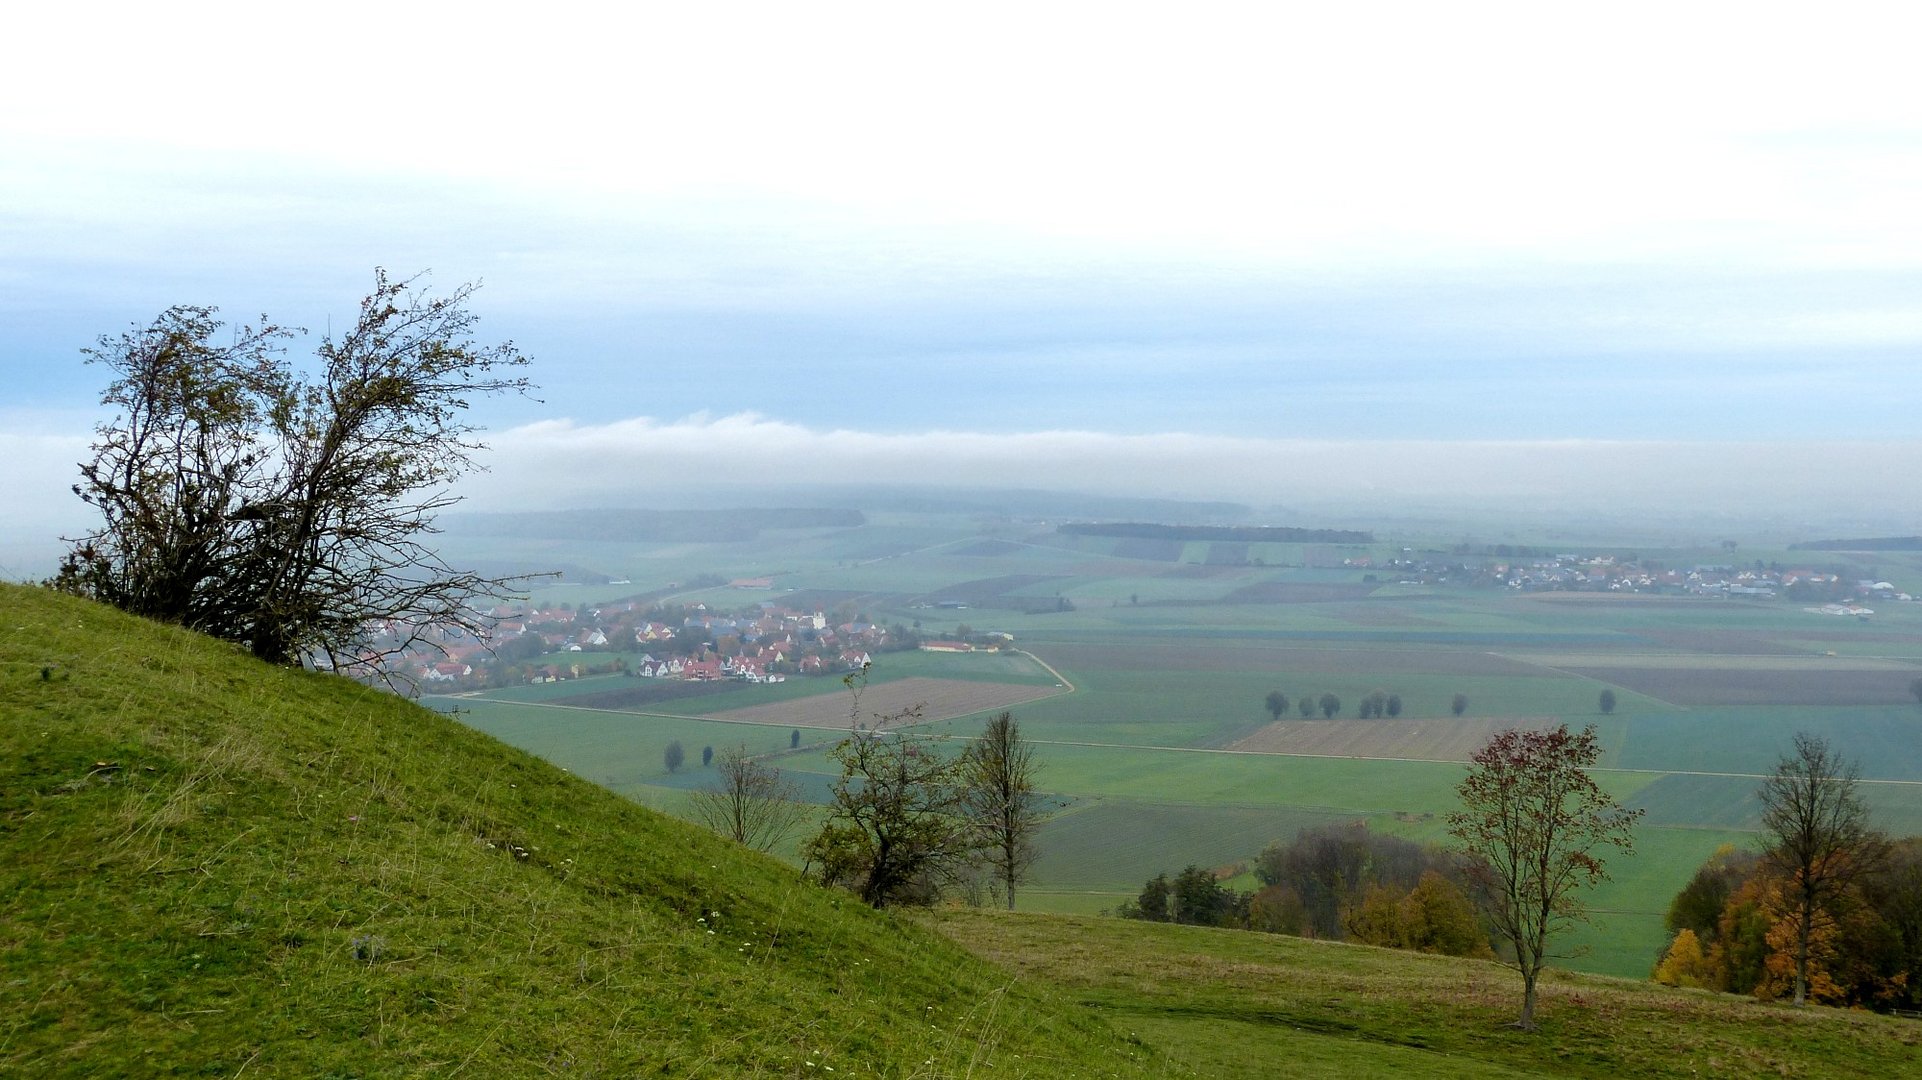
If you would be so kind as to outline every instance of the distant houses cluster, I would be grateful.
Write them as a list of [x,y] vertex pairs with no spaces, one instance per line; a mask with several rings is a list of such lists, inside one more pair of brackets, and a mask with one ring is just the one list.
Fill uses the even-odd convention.
[[[591,608],[519,606],[494,609],[494,630],[482,640],[451,632],[419,634],[413,628],[381,624],[369,628],[378,646],[416,640],[402,671],[422,684],[439,687],[558,681],[588,674],[624,673],[635,678],[778,683],[793,675],[823,675],[861,669],[878,652],[934,645],[937,651],[970,651],[966,641],[923,643],[915,631],[868,622],[857,617],[834,619],[824,612],[798,610],[768,601],[738,613],[717,612],[700,603],[682,606],[622,601]],[[742,587],[756,587],[758,580],[746,580]]]
[[1566,553],[1527,557],[1471,559],[1437,553],[1422,557],[1409,553],[1403,557],[1379,560],[1364,556],[1344,560],[1344,564],[1405,585],[1485,586],[1524,592],[1595,592],[1694,596],[1753,600],[1790,599],[1846,604],[1868,599],[1907,601],[1913,599],[1885,581],[1857,580],[1832,571],[1757,562],[1750,565],[1700,564],[1687,567],[1667,567],[1646,560],[1609,554]]

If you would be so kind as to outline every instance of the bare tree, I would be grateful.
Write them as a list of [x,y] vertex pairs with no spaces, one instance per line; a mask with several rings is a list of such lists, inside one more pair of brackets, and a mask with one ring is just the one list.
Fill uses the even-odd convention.
[[711,829],[753,850],[768,851],[786,840],[806,817],[809,807],[800,800],[799,789],[775,767],[761,763],[748,754],[745,746],[724,747],[717,753],[715,784],[693,794],[694,815]]
[[[322,339],[312,379],[285,362],[284,343],[295,331],[271,325],[238,328],[223,345],[213,308],[180,306],[117,338],[104,337],[84,355],[117,373],[101,399],[118,414],[102,426],[75,493],[102,513],[102,525],[72,543],[56,583],[129,610],[241,643],[261,659],[286,665],[314,661],[338,668],[365,666],[426,640],[436,628],[478,633],[486,626],[477,599],[503,596],[514,582],[450,568],[428,541],[436,514],[458,500],[447,490],[481,448],[463,414],[475,397],[526,390],[528,382],[512,372],[528,361],[512,344],[474,345],[471,283],[432,298],[412,279],[395,282],[379,271],[354,325],[343,337]],[[374,648],[374,626],[388,634]]]
[[1016,886],[1025,878],[1037,854],[1033,841],[1043,819],[1034,786],[1033,748],[1020,737],[1018,723],[1009,711],[990,718],[982,735],[970,745],[963,758],[964,811],[980,833],[976,839],[985,860],[1004,892],[1008,909],[1014,910]]
[[1577,889],[1609,878],[1597,847],[1632,851],[1632,827],[1642,811],[1624,809],[1599,788],[1587,771],[1599,759],[1601,748],[1592,725],[1576,735],[1562,725],[1550,731],[1509,730],[1498,733],[1473,757],[1470,772],[1458,788],[1463,808],[1447,815],[1448,828],[1468,854],[1467,874],[1499,937],[1507,943],[1524,984],[1524,1000],[1516,1027],[1533,1029],[1538,975],[1549,957],[1549,939],[1587,917]]
[[1762,824],[1770,843],[1766,858],[1786,879],[1797,925],[1794,1003],[1801,1006],[1807,999],[1812,931],[1817,916],[1860,875],[1878,863],[1886,844],[1869,824],[1868,810],[1857,792],[1858,771],[1819,737],[1802,731],[1794,736],[1792,752],[1783,756],[1757,793],[1763,805]]

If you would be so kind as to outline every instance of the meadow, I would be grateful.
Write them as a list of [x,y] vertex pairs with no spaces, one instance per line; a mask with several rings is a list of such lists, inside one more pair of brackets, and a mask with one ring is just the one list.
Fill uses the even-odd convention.
[[[1908,688],[1922,673],[1922,603],[1876,602],[1873,619],[1835,619],[1790,600],[1530,592],[1480,587],[1382,568],[1393,557],[1450,558],[1440,545],[1225,544],[1060,535],[1049,525],[974,514],[888,514],[858,528],[795,530],[742,543],[597,545],[588,555],[631,583],[594,589],[555,586],[579,603],[645,593],[732,610],[758,601],[922,627],[929,636],[972,630],[1012,634],[1019,652],[996,655],[879,654],[859,705],[837,677],[682,693],[619,677],[506,689],[433,703],[460,708],[462,720],[651,805],[672,809],[707,776],[694,766],[669,774],[661,750],[671,738],[695,748],[745,742],[819,795],[834,776],[826,750],[851,713],[888,713],[918,693],[928,706],[912,734],[957,744],[993,712],[1010,707],[1037,751],[1042,785],[1059,811],[1041,832],[1041,856],[1019,905],[1034,911],[1096,913],[1131,899],[1148,877],[1193,863],[1234,873],[1268,844],[1309,826],[1347,820],[1437,843],[1468,753],[1503,726],[1596,725],[1606,750],[1599,777],[1625,803],[1648,811],[1634,853],[1612,859],[1613,880],[1590,896],[1596,919],[1570,943],[1586,951],[1570,967],[1644,977],[1665,938],[1661,914],[1697,865],[1721,845],[1755,845],[1755,787],[1797,730],[1816,731],[1861,765],[1880,824],[1897,833],[1922,832],[1922,709]],[[1742,557],[1828,567],[1922,593],[1922,562],[1911,553],[1743,552]],[[1672,566],[1727,561],[1726,549],[1645,542],[1638,551]],[[1404,709],[1396,719],[1359,720],[1355,706],[1374,689],[1399,695]],[[698,575],[773,577],[772,589],[677,588]],[[1343,703],[1336,719],[1303,718],[1293,703],[1329,693]],[[1288,715],[1272,717],[1262,702],[1275,689],[1291,699]],[[1560,537],[1552,550],[1628,552]],[[1603,689],[1616,694],[1612,713],[1599,708]]]

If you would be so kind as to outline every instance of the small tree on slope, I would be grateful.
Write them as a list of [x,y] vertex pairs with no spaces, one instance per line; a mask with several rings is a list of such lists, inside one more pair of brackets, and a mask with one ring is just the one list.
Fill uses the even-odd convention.
[[1632,851],[1632,827],[1642,811],[1624,809],[1599,788],[1587,771],[1600,757],[1600,746],[1592,726],[1575,735],[1563,724],[1550,731],[1509,730],[1496,734],[1473,758],[1469,773],[1458,788],[1463,808],[1448,815],[1448,830],[1467,852],[1469,879],[1523,980],[1524,996],[1517,1027],[1533,1030],[1538,977],[1548,957],[1551,938],[1587,917],[1578,890],[1608,878],[1599,848]]

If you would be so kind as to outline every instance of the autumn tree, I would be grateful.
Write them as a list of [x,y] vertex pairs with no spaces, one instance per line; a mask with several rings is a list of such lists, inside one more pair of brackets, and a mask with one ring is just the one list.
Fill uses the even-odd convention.
[[1593,726],[1574,734],[1560,724],[1553,731],[1509,730],[1498,733],[1473,756],[1470,771],[1458,787],[1462,808],[1447,815],[1447,827],[1468,856],[1467,875],[1487,916],[1510,952],[1506,958],[1522,975],[1524,998],[1516,1027],[1533,1029],[1539,973],[1550,956],[1550,940],[1587,916],[1578,890],[1609,878],[1599,848],[1632,851],[1632,826],[1643,811],[1623,808],[1597,785],[1588,771],[1600,757],[1601,747]]
[[1868,811],[1857,790],[1858,772],[1820,737],[1802,731],[1793,737],[1792,751],[1782,757],[1757,794],[1763,804],[1762,826],[1769,843],[1766,859],[1785,881],[1795,925],[1794,1003],[1804,1005],[1808,996],[1811,943],[1817,925],[1829,906],[1864,870],[1874,867],[1885,846],[1869,823]]
[[964,812],[979,834],[974,839],[982,858],[1005,893],[1008,910],[1014,910],[1016,885],[1024,880],[1037,854],[1033,841],[1042,821],[1040,801],[1034,787],[1035,771],[1032,746],[1021,738],[1017,721],[1009,711],[990,718],[981,736],[970,745],[961,761],[962,804]]
[[432,297],[416,278],[393,282],[380,270],[351,328],[318,344],[310,376],[286,361],[284,344],[299,332],[267,323],[225,330],[213,307],[177,306],[119,337],[104,336],[83,355],[116,375],[100,399],[114,414],[100,428],[75,492],[102,515],[94,530],[70,542],[55,584],[130,611],[239,643],[266,662],[377,670],[379,660],[425,642],[440,628],[478,634],[486,626],[478,599],[503,597],[514,582],[452,568],[429,541],[437,513],[459,501],[448,490],[481,449],[464,414],[476,398],[528,389],[516,370],[528,362],[512,344],[475,344],[471,283]]
[[1273,720],[1278,721],[1289,711],[1290,702],[1287,696],[1279,690],[1273,690],[1268,693],[1264,703]]
[[721,748],[716,758],[715,783],[692,794],[694,816],[711,829],[753,850],[769,851],[789,837],[808,815],[808,805],[802,801],[798,787],[775,767],[763,763],[748,754],[745,745]]

